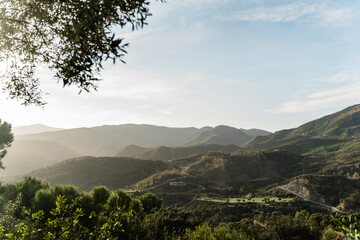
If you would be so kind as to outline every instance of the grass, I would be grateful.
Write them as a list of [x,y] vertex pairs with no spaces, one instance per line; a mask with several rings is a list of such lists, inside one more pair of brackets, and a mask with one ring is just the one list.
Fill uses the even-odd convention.
[[213,202],[226,203],[233,203],[231,204],[239,203],[265,203],[265,199],[268,199],[268,201],[273,202],[278,202],[276,203],[282,202],[282,203],[286,202],[290,202],[295,199],[293,198],[288,198],[270,197],[261,197],[248,199],[246,198],[216,198],[202,197],[198,199],[200,200]]

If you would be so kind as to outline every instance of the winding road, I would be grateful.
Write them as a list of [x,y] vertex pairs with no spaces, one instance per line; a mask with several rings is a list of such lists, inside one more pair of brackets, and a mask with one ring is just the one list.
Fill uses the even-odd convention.
[[347,212],[340,210],[335,207],[318,202],[314,201],[310,199],[306,198],[303,196],[297,193],[280,186],[281,187],[276,187],[281,190],[292,194],[304,200],[318,205],[321,206],[326,209],[330,209],[335,212],[346,214]]

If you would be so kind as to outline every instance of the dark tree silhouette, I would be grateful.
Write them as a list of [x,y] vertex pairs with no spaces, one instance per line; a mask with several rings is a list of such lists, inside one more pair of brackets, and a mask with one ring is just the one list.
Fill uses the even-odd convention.
[[2,158],[6,155],[7,152],[7,148],[10,147],[13,140],[13,135],[11,131],[11,124],[10,124],[6,122],[2,122],[0,118],[0,168],[4,169],[3,163],[1,162]]

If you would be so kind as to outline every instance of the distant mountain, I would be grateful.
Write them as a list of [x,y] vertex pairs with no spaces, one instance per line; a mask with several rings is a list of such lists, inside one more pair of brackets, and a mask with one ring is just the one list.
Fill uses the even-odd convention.
[[221,125],[214,128],[207,129],[200,132],[192,138],[183,143],[184,146],[194,145],[199,143],[204,144],[212,144],[225,145],[234,144],[240,146],[252,139],[253,137],[247,134],[242,130],[237,129],[232,127]]
[[33,134],[45,132],[52,132],[61,130],[65,130],[62,128],[57,128],[51,127],[41,124],[33,124],[33,125],[14,127],[12,129],[12,133],[13,131],[14,135],[20,135]]
[[250,141],[243,146],[246,149],[269,149],[278,147],[285,144],[290,144],[295,141],[303,140],[302,143],[306,142],[305,138],[312,142],[314,138],[318,139],[322,139],[323,143],[330,140],[332,144],[335,141],[349,141],[360,137],[360,105],[355,105],[341,111],[304,124],[297,128],[285,130],[282,130],[266,136],[259,136]]
[[71,129],[55,132],[43,133],[20,136],[17,139],[27,140],[31,139],[32,140],[53,141],[74,149],[83,155],[101,156],[105,154],[102,151],[98,153],[97,148],[101,145],[112,145],[117,146],[113,149],[108,149],[112,151],[105,155],[109,155],[117,148],[131,144],[141,145],[147,147],[153,147],[163,145],[167,145],[171,146],[180,144],[197,132],[197,128],[170,128],[147,125],[124,124],[116,126],[108,125],[90,128],[81,128]]
[[242,131],[245,133],[250,136],[254,137],[259,136],[265,136],[271,134],[271,132],[265,130],[259,129],[251,129],[245,130],[247,129],[240,129],[242,128],[238,129]]
[[149,148],[145,148],[132,144],[124,147],[122,147],[113,153],[115,154],[111,155],[114,157],[129,157],[141,152],[145,151]]
[[40,169],[26,175],[39,178],[52,185],[57,184],[71,184],[77,186],[80,190],[87,191],[91,190],[94,186],[104,185],[113,190],[133,184],[159,171],[163,171],[167,167],[165,163],[158,161],[144,160],[129,158],[99,157],[101,158],[91,157],[81,157],[60,162],[49,167]]
[[32,140],[56,142],[69,148],[73,149],[82,155],[103,156],[110,156],[115,154],[122,147],[132,144],[148,148],[152,147],[165,146],[171,147],[172,146],[203,144],[216,144],[223,145],[234,144],[239,146],[252,138],[241,130],[226,126],[219,126],[214,128],[210,127],[205,127],[200,129],[194,128],[172,128],[147,125],[126,124],[122,125],[110,125],[88,128],[83,128],[69,129],[60,131],[32,134],[17,136],[18,140]]
[[108,153],[112,153],[118,150],[118,146],[116,144],[104,143],[105,144],[100,144],[94,147],[90,153],[90,155],[99,156],[111,156],[113,155]]
[[132,157],[136,157],[142,159],[160,160],[164,161],[179,158],[184,158],[194,154],[198,154],[205,153],[209,151],[220,151],[224,153],[231,153],[236,151],[240,149],[237,145],[217,145],[213,144],[209,145],[202,144],[199,144],[186,147],[167,147],[163,146],[155,148],[151,148],[131,155]]
[[24,140],[15,140],[12,145],[4,159],[2,160],[6,169],[0,171],[0,175],[11,175],[24,174],[39,168],[45,167],[66,159],[80,156],[80,154],[71,149],[64,146],[60,144],[53,142],[44,141]]

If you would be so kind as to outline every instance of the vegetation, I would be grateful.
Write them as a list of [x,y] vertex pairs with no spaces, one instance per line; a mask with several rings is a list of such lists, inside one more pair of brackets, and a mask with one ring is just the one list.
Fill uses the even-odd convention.
[[[291,207],[288,212],[280,212],[263,205],[262,211],[238,218],[238,212],[247,209],[246,205],[255,203],[244,203],[240,209],[230,208],[226,205],[219,205],[220,209],[216,208],[206,207],[207,211],[188,210],[181,208],[170,208],[162,205],[162,200],[150,193],[138,196],[129,195],[121,191],[111,192],[103,186],[97,187],[88,192],[80,192],[70,186],[57,186],[51,187],[34,178],[26,178],[23,182],[1,186],[1,190],[0,233],[1,239],[140,239],[257,239],[335,239],[334,231],[340,224],[333,225],[331,215],[321,213],[311,213],[305,210],[299,211]],[[219,217],[218,213],[227,215],[227,218]],[[254,209],[254,205],[249,205],[248,209]],[[291,204],[285,202],[275,204]]]
[[357,214],[352,214],[345,216],[338,215],[333,217],[333,222],[334,228],[338,231],[342,232],[347,239],[352,240],[358,240],[360,237],[360,216],[357,212]]
[[1,160],[4,158],[7,152],[7,148],[10,147],[13,140],[13,135],[11,132],[11,126],[10,124],[6,122],[2,122],[0,118],[0,169],[3,169],[4,167]]

